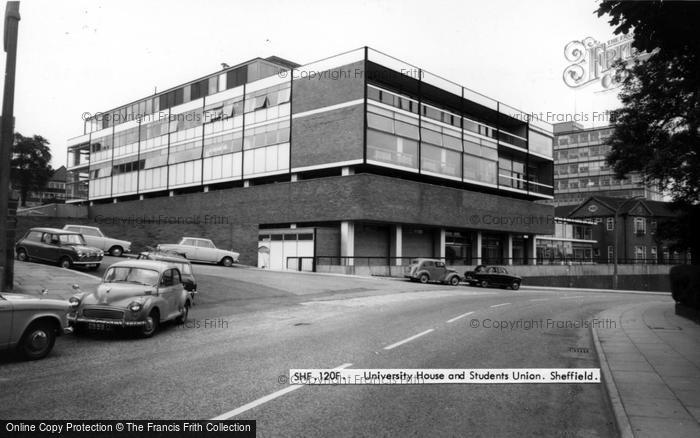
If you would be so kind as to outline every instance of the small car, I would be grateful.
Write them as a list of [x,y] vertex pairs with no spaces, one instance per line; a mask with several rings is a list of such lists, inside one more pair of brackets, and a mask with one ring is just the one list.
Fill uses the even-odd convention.
[[195,296],[198,294],[196,281],[190,261],[176,253],[161,251],[150,250],[139,253],[137,259],[142,260],[152,260],[168,262],[177,266],[180,272],[182,282],[184,287],[190,294],[193,306],[195,303]]
[[0,293],[0,350],[16,349],[25,359],[34,360],[45,358],[52,350],[57,336],[73,332],[67,321],[67,314],[69,310],[69,302],[62,300],[50,299],[39,296],[15,293]]
[[156,247],[156,250],[173,252],[184,255],[188,259],[192,261],[201,262],[214,263],[223,265],[229,267],[238,262],[240,254],[232,250],[228,250],[218,249],[210,239],[187,237],[183,237],[179,244],[161,244]]
[[23,261],[39,260],[41,261],[55,263],[64,268],[69,268],[73,266],[79,266],[94,270],[98,268],[102,260],[104,252],[98,248],[88,246],[81,234],[72,231],[50,228],[31,228],[15,245],[16,256],[18,260]]
[[446,267],[445,262],[435,259],[417,259],[404,269],[404,277],[412,281],[420,281],[421,283],[438,282],[455,286],[459,285],[460,281],[460,277],[457,272]]
[[123,240],[111,238],[104,235],[100,229],[96,227],[81,225],[72,225],[68,224],[63,227],[63,229],[75,232],[82,234],[88,245],[98,248],[106,252],[115,257],[120,257],[122,254],[131,252],[131,242]]
[[498,266],[492,266],[478,265],[474,270],[465,272],[465,282],[471,285],[479,285],[484,288],[494,286],[509,287],[514,290],[519,290],[522,280],[519,276],[509,274],[506,268]]
[[189,294],[183,286],[179,269],[175,264],[160,261],[144,260],[130,260],[115,263],[108,268],[95,292],[82,292],[76,287],[77,292],[69,300],[71,310],[68,316],[68,321],[75,329],[76,333],[83,333],[86,329],[125,328],[132,328],[137,330],[140,336],[146,338],[154,335],[162,322],[173,320],[180,324],[186,323],[192,301]]

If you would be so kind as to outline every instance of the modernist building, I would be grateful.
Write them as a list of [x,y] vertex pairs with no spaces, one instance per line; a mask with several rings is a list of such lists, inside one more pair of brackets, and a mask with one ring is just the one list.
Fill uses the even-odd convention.
[[[593,238],[593,232],[596,222],[591,220],[566,218],[555,216],[555,232],[551,235],[536,236],[537,264],[593,263],[598,261],[594,256],[597,250],[597,242]],[[555,214],[561,212],[562,207],[555,208]]]
[[671,249],[671,242],[660,239],[657,232],[670,219],[677,215],[669,207],[669,203],[642,199],[628,199],[612,197],[592,196],[576,207],[558,207],[557,212],[571,219],[592,221],[596,224],[593,228],[592,238],[596,242],[594,246],[594,259],[600,263],[613,263],[615,256],[615,235],[617,234],[618,263],[670,264],[690,263],[691,255],[689,251],[680,251]]
[[575,205],[579,204],[591,196],[631,198],[640,196],[650,200],[662,201],[662,196],[655,188],[646,186],[643,182],[641,175],[637,173],[630,174],[628,178],[623,180],[615,178],[614,171],[606,164],[605,159],[611,147],[605,143],[612,133],[613,128],[609,126],[605,127],[584,129],[580,124],[574,122],[554,123],[554,163],[554,205]]
[[[315,263],[398,265],[413,257],[442,257],[455,264],[535,260],[535,235],[554,232],[553,208],[533,201],[553,199],[552,128],[547,123],[527,120],[523,112],[367,47],[362,48],[303,66],[275,57],[252,60],[119,107],[86,121],[83,134],[68,141],[69,202],[89,203],[91,218],[119,218],[103,225],[116,228],[111,234],[130,233],[135,243],[152,244],[148,239],[175,240],[186,232],[212,238],[217,245],[238,250],[243,262],[272,268],[297,267],[312,269]],[[165,214],[171,217],[218,215],[219,223],[177,221],[157,227],[148,219]],[[135,226],[117,228],[131,217]]]

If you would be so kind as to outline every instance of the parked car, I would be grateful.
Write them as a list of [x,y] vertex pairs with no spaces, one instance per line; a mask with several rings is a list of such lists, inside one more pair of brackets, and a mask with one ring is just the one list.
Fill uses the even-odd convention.
[[151,250],[139,253],[138,260],[152,260],[170,263],[176,266],[180,272],[181,276],[181,280],[185,289],[189,291],[193,306],[195,302],[195,297],[197,294],[197,284],[190,261],[178,254],[173,252]]
[[156,250],[173,252],[184,255],[188,259],[192,261],[221,264],[227,267],[229,267],[238,262],[240,254],[232,250],[228,250],[218,249],[210,239],[187,237],[183,237],[178,244],[161,244],[156,247]]
[[25,358],[31,360],[41,359],[48,355],[52,350],[57,336],[72,332],[67,320],[67,314],[69,310],[69,303],[65,301],[45,298],[44,297],[13,293],[0,293],[0,350],[16,349]]
[[192,303],[189,293],[184,289],[179,271],[176,265],[166,262],[146,260],[130,260],[116,263],[110,266],[95,292],[77,292],[69,300],[72,309],[68,316],[68,320],[78,333],[93,328],[136,328],[141,337],[151,337],[158,329],[161,323],[172,320],[182,324],[187,321],[190,307]]
[[21,261],[37,260],[54,263],[64,268],[69,268],[73,266],[81,266],[95,271],[101,263],[104,253],[98,248],[88,246],[81,234],[72,231],[50,228],[32,228],[16,243],[15,248],[17,259]]
[[519,290],[522,280],[519,276],[509,274],[506,268],[497,266],[492,266],[478,265],[475,270],[465,272],[465,281],[471,285],[479,285],[484,288],[494,286],[509,287],[514,290]]
[[131,252],[131,242],[123,240],[111,238],[104,235],[100,229],[96,227],[81,225],[65,225],[63,229],[75,232],[82,234],[88,245],[98,248],[106,252],[115,257],[118,257],[125,253]]
[[420,281],[421,283],[438,282],[448,284],[455,286],[459,285],[460,281],[460,275],[455,271],[447,268],[443,261],[432,259],[417,259],[404,269],[404,277],[414,281]]

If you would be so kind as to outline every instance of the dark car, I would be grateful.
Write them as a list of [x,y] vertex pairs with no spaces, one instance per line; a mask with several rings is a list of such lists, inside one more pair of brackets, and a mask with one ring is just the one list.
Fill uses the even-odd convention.
[[421,283],[436,282],[450,284],[456,287],[460,282],[460,278],[457,272],[447,268],[444,262],[434,259],[417,259],[412,261],[411,265],[406,267],[404,273],[404,277],[414,281],[420,281]]
[[479,285],[482,287],[498,286],[505,287],[509,287],[514,290],[518,290],[521,284],[522,279],[518,276],[509,274],[506,268],[498,266],[491,266],[479,265],[472,271],[465,272],[465,281],[471,285]]
[[197,294],[197,285],[195,277],[193,273],[191,262],[180,254],[175,252],[150,250],[139,253],[138,259],[143,260],[151,260],[167,262],[178,267],[181,275],[181,281],[184,287],[189,292],[193,305],[194,303],[194,299]]
[[83,236],[76,232],[66,230],[50,228],[32,228],[16,243],[15,248],[17,259],[23,261],[38,260],[57,264],[65,269],[74,266],[79,266],[94,270],[98,268],[104,255],[103,251],[94,247],[87,246]]

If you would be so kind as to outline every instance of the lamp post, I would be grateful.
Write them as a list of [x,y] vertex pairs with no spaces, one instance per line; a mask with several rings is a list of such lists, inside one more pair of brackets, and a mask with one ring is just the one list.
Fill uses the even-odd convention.
[[6,53],[6,63],[2,112],[2,118],[0,126],[0,265],[0,291],[12,290],[13,284],[14,262],[14,253],[13,244],[8,237],[9,231],[8,223],[10,191],[10,164],[13,142],[14,120],[13,109],[14,105],[15,73],[19,14],[19,1],[7,1],[4,24],[4,49]]
[[613,290],[618,288],[618,245],[619,239],[618,237],[619,233],[618,218],[621,208],[631,201],[642,199],[645,197],[642,196],[635,196],[635,197],[627,199],[617,207],[615,208],[614,215],[614,266],[612,286]]

